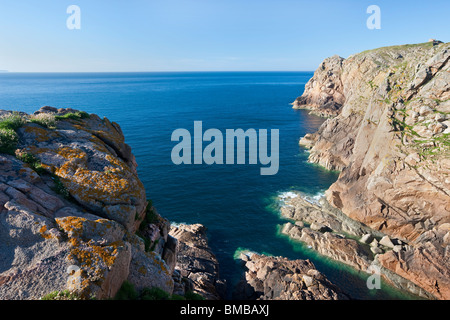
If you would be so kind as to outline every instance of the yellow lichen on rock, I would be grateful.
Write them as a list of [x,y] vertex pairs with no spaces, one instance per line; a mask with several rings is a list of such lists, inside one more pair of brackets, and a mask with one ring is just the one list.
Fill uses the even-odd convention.
[[49,233],[48,233],[47,229],[47,225],[43,225],[40,229],[39,232],[44,239],[50,239],[54,237]]
[[82,150],[69,147],[65,146],[55,150],[55,153],[69,160],[76,158],[80,159],[87,160],[87,154],[83,151]]
[[25,133],[31,136],[33,136],[37,143],[38,142],[46,142],[59,136],[56,132],[57,131],[48,130],[42,127],[35,125],[25,125],[24,128]]
[[77,238],[81,236],[82,232],[83,224],[87,219],[79,217],[71,216],[68,217],[58,218],[55,219],[56,223],[60,226],[69,237],[70,238]]
[[[162,281],[171,280],[171,275],[166,275],[164,264],[160,257],[154,264],[152,258],[145,255],[145,244],[135,234],[146,212],[147,200],[145,189],[137,174],[137,164],[119,126],[95,115],[85,119],[71,120],[67,114],[77,112],[73,110],[44,107],[35,114],[46,113],[58,115],[56,125],[49,127],[34,123],[25,123],[17,132],[19,139],[17,147],[23,156],[4,158],[5,165],[0,176],[6,177],[7,185],[3,184],[3,191],[7,188],[11,192],[0,197],[10,200],[4,210],[24,219],[10,222],[23,224],[23,228],[28,228],[29,236],[14,238],[11,232],[11,241],[2,242],[3,247],[24,246],[24,238],[35,247],[40,253],[30,257],[30,271],[43,279],[49,279],[42,290],[35,285],[24,290],[24,297],[40,298],[50,289],[75,291],[80,298],[112,298],[125,280],[129,279],[132,256],[132,246],[142,253],[144,263],[138,264],[140,277],[135,281],[151,284],[160,282],[164,289],[171,291],[174,286],[163,285]],[[8,281],[15,288],[8,293],[10,297],[16,297],[17,293],[27,286],[29,279]],[[27,224],[28,219],[36,213],[40,218]],[[12,270],[17,267],[12,264],[8,268]],[[159,281],[159,272],[164,279]],[[9,253],[15,250],[2,250]],[[40,270],[42,264],[46,270]],[[65,270],[77,270],[71,273]]]
[[70,161],[55,170],[56,175],[63,179],[63,181],[71,194],[78,200],[88,203],[92,201],[113,202],[129,202],[132,195],[137,193],[133,186],[131,185],[129,180],[119,175],[117,171],[113,172],[107,172],[93,171],[79,166],[76,162]]
[[129,250],[126,243],[122,239],[125,231],[120,225],[113,221],[105,219],[90,220],[78,217],[70,216],[71,217],[57,218],[55,219],[59,227],[66,233],[70,247],[70,253],[68,256],[69,263],[79,266],[82,271],[80,274],[81,279],[80,284],[79,293],[83,296],[87,297],[94,292],[104,292],[104,286],[108,287],[111,280],[111,272],[124,273],[122,264],[128,260],[129,264]]

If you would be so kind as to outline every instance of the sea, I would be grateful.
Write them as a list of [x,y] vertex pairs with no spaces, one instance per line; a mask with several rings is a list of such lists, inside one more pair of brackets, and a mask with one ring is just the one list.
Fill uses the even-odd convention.
[[[369,300],[408,299],[417,298],[398,290],[383,282],[380,289],[368,289],[367,280],[370,275],[324,257],[302,244],[280,234],[280,226],[286,222],[280,215],[281,198],[294,192],[317,198],[338,178],[338,172],[331,172],[319,166],[307,162],[309,152],[298,145],[299,138],[318,129],[325,119],[307,113],[309,111],[292,109],[291,103],[303,93],[305,85],[312,76],[312,72],[144,72],[140,73],[0,73],[0,109],[21,111],[32,113],[43,106],[84,110],[119,123],[138,163],[139,176],[145,186],[147,194],[160,214],[174,223],[202,224],[206,227],[209,243],[220,264],[220,276],[227,281],[228,299],[233,299],[233,292],[245,269],[237,258],[240,252],[246,251],[295,259],[308,259],[333,282],[354,299]],[[194,135],[194,121],[201,121],[203,130],[217,129],[225,135],[227,129],[279,130],[279,169],[276,175],[261,175],[261,164],[185,164],[175,165],[170,154],[177,143],[170,138],[176,129],[184,129]]]

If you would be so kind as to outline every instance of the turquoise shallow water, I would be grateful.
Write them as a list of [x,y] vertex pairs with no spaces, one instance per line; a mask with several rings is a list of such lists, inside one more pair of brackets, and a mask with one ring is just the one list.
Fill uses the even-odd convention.
[[[145,186],[149,197],[162,215],[174,222],[201,223],[207,227],[210,244],[220,261],[221,275],[228,281],[230,290],[242,274],[242,268],[233,257],[237,251],[244,249],[267,254],[285,256],[292,259],[309,259],[335,283],[356,299],[401,299],[409,297],[383,284],[382,290],[368,290],[366,286],[367,275],[355,272],[350,268],[322,257],[300,244],[279,235],[278,227],[285,222],[279,216],[276,198],[282,192],[297,190],[313,195],[325,191],[337,178],[337,174],[307,163],[307,153],[298,146],[298,139],[306,133],[315,131],[324,120],[310,115],[305,111],[294,111],[289,104],[303,92],[304,86],[313,74],[309,72],[244,72],[212,73],[152,73],[0,74],[0,108],[33,112],[43,105],[58,107],[70,107],[105,116],[120,124],[137,160],[139,175]],[[171,141],[171,134],[175,129],[186,128],[192,133],[194,121],[202,121],[204,130],[215,127],[225,133],[225,129],[280,129],[280,166],[278,174],[273,176],[260,176],[260,165],[174,165],[171,160],[171,150],[176,143]]]

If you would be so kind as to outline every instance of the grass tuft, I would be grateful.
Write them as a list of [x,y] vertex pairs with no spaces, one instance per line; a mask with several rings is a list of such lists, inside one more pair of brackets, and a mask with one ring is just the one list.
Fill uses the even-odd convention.
[[26,119],[23,117],[17,112],[13,112],[13,113],[6,115],[2,116],[0,119],[0,129],[9,129],[15,131],[17,130],[26,123]]
[[77,120],[86,119],[90,117],[90,116],[87,112],[81,111],[77,111],[79,112],[72,113],[68,113],[64,115],[60,116],[55,116],[55,119],[58,120],[66,120],[68,119],[73,120]]
[[15,154],[16,158],[20,160],[25,163],[29,164],[31,168],[39,174],[41,174],[45,172],[45,170],[42,166],[41,161],[32,154],[18,150],[16,150]]
[[40,298],[40,300],[81,300],[79,296],[78,295],[67,290],[63,290],[65,291],[55,291],[48,294]]
[[7,128],[0,128],[0,153],[4,153],[12,155],[14,155],[15,150],[19,140],[19,138],[17,134],[13,129]]
[[56,119],[55,115],[47,113],[39,113],[41,114],[34,115],[30,118],[30,122],[35,123],[43,127],[51,129],[55,129],[56,127]]

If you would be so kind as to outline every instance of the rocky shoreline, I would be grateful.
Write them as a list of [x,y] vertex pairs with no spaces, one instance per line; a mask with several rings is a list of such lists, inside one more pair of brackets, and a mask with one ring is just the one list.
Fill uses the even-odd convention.
[[352,220],[330,205],[324,196],[315,203],[306,200],[306,196],[299,193],[290,198],[284,199],[284,204],[280,210],[282,217],[290,221],[284,224],[281,229],[281,233],[296,241],[303,243],[323,256],[327,257],[352,267],[356,270],[367,273],[368,278],[376,266],[379,270],[384,279],[389,283],[402,290],[410,292],[419,297],[430,299],[435,297],[412,282],[393,272],[389,272],[379,260],[388,257],[405,255],[413,249],[410,245],[399,239],[392,238],[377,231],[371,229],[357,221]]
[[327,279],[326,276],[319,272],[310,260],[291,260],[281,257],[272,257],[246,252],[242,252],[239,257],[246,269],[245,275],[235,290],[234,295],[236,299],[243,300],[347,300],[350,298]]
[[[336,56],[326,59],[306,86],[305,91],[294,103],[294,108],[310,109],[312,113],[329,117],[317,132],[308,134],[300,139],[300,145],[310,150],[309,161],[319,164],[328,169],[341,171],[339,178],[326,192],[326,197],[320,209],[295,202],[282,212],[287,218],[324,224],[329,230],[288,225],[284,229],[285,233],[314,247],[323,254],[359,268],[366,266],[358,257],[365,257],[359,243],[337,238],[342,231],[360,237],[361,233],[334,219],[338,216],[345,217],[364,226],[365,238],[373,238],[370,248],[373,258],[367,255],[367,262],[380,267],[386,280],[400,288],[429,299],[450,299],[450,146],[449,142],[450,126],[450,45],[438,41],[421,44],[389,47],[366,51],[346,59]],[[337,241],[345,241],[354,253],[345,254],[332,246]],[[324,211],[332,217],[324,217]],[[372,245],[376,239],[377,246]]]
[[[450,300],[450,44],[434,42],[369,50],[345,59],[337,56],[326,59],[305,87],[305,92],[293,104],[294,108],[310,109],[312,113],[328,118],[316,132],[306,134],[298,143],[310,151],[309,161],[341,172],[338,179],[319,200],[311,201],[297,192],[285,199],[280,213],[287,221],[281,229],[281,233],[303,243],[320,254],[367,273],[376,266],[386,281],[400,289],[427,299]],[[137,164],[118,124],[78,110],[43,107],[32,115],[1,110],[0,179],[0,299],[40,299],[56,292],[61,295],[67,292],[79,299],[113,299],[126,283],[139,292],[157,288],[170,296],[186,297],[192,293],[209,300],[225,299],[226,283],[220,277],[218,261],[208,245],[205,226],[199,225],[173,225],[159,214],[147,198],[145,189],[137,174]],[[239,258],[247,270],[235,293],[236,298],[250,300],[343,300],[350,298],[333,284],[308,260],[293,260],[242,252]]]
[[192,291],[205,299],[220,298],[219,294],[207,282],[212,279],[219,284],[217,261],[209,249],[203,226],[184,226],[182,232],[174,231],[169,221],[160,216],[146,196],[145,189],[137,174],[137,164],[118,124],[78,110],[43,107],[32,115],[0,110],[2,133],[0,157],[0,300],[33,300],[54,296],[81,299],[107,299],[114,298],[125,282],[139,293],[156,288],[170,296],[174,294],[183,296]]

